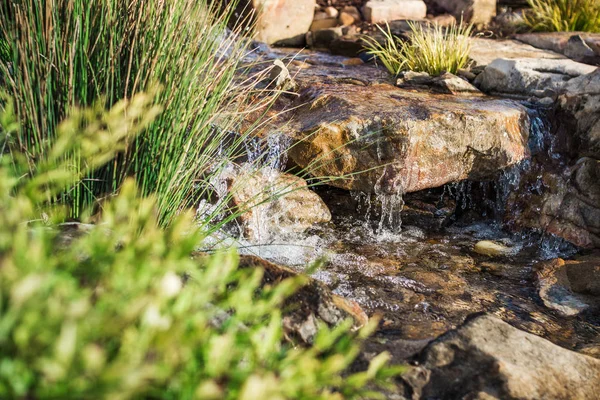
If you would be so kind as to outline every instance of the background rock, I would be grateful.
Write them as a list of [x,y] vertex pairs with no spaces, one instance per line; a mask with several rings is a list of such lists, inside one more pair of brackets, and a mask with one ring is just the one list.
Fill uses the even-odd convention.
[[237,8],[238,21],[242,22],[248,16],[251,11],[255,12],[254,18],[256,22],[256,34],[255,39],[269,44],[273,44],[281,41],[285,41],[289,44],[303,45],[304,39],[304,34],[308,32],[314,17],[314,12],[316,5],[316,0],[242,0]]
[[544,59],[566,59],[563,55],[547,50],[539,49],[527,44],[514,40],[493,40],[475,37],[471,39],[471,48],[470,57],[477,66],[485,66],[489,64],[493,61],[499,58],[508,59],[521,59],[525,58]]
[[475,25],[488,25],[496,14],[496,0],[429,0],[428,3],[455,16],[459,21],[462,17],[465,22],[473,23]]
[[366,3],[363,8],[362,11],[366,21],[373,23],[379,23],[389,21],[404,19],[412,19],[417,20],[425,18],[427,13],[427,5],[421,0],[371,0]]
[[581,313],[590,307],[597,308],[600,303],[600,258],[596,255],[577,257],[575,260],[569,260],[557,259],[539,263],[536,267],[536,280],[540,296],[546,306],[555,310],[565,316],[573,316]]
[[558,119],[563,125],[563,129],[570,132],[576,141],[573,151],[579,156],[587,156],[600,160],[600,69],[596,69],[593,73],[570,80],[564,87],[558,99],[561,114]]

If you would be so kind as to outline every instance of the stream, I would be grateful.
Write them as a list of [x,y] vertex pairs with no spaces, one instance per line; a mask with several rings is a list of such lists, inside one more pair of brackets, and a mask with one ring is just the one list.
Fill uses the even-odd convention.
[[[320,265],[311,276],[323,282],[335,293],[355,301],[369,314],[381,316],[380,328],[369,344],[377,350],[390,350],[399,360],[406,359],[430,340],[462,324],[470,314],[482,312],[492,314],[520,329],[547,339],[565,348],[576,350],[600,345],[600,316],[585,313],[573,318],[562,317],[545,306],[537,291],[534,271],[535,263],[560,257],[569,258],[579,250],[562,239],[530,230],[508,230],[503,220],[507,198],[519,189],[522,175],[531,169],[531,164],[543,162],[561,167],[561,156],[554,151],[549,121],[544,119],[545,110],[530,108],[531,130],[529,145],[533,158],[499,173],[495,180],[486,182],[464,181],[425,191],[403,195],[353,193],[325,186],[317,186],[315,190],[323,199],[332,213],[332,221],[301,234],[282,235],[266,242],[238,242],[241,253],[257,255],[265,259],[302,271],[313,262]],[[477,254],[473,248],[481,240],[498,242],[509,249],[508,254],[493,256]],[[268,162],[282,169],[279,156],[271,154]],[[285,146],[270,144],[280,153]],[[526,190],[537,190],[534,182]],[[509,210],[517,215],[519,210]]]

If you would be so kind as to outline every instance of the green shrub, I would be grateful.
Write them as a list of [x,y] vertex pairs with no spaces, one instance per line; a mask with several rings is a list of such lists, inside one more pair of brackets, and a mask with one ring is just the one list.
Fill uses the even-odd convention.
[[403,71],[411,71],[426,72],[432,75],[438,75],[444,72],[456,73],[460,69],[468,65],[471,46],[470,36],[472,29],[472,25],[455,24],[448,28],[444,28],[438,25],[423,25],[418,23],[408,22],[411,29],[410,41],[404,41],[394,36],[388,25],[386,30],[378,26],[385,38],[385,43],[381,44],[375,39],[367,36],[363,38],[366,44],[366,50],[378,58],[391,74],[397,75]]
[[50,200],[66,185],[108,161],[157,118],[160,112],[151,95],[138,94],[129,101],[118,102],[106,113],[102,103],[91,109],[71,111],[71,117],[56,128],[56,140],[42,150],[46,156],[32,167],[31,158],[16,151],[19,126],[11,115],[13,108],[8,97],[1,101],[6,112],[0,114],[0,145],[12,151],[0,153],[0,399],[122,399],[139,398],[174,399],[332,399],[370,397],[370,392],[362,387],[369,382],[384,384],[399,370],[385,366],[387,354],[374,358],[368,371],[347,376],[343,373],[358,354],[358,340],[368,332],[350,333],[348,323],[333,329],[322,326],[311,348],[294,348],[284,343],[280,306],[283,300],[302,284],[302,278],[284,280],[280,285],[260,289],[262,270],[237,270],[235,253],[219,253],[200,263],[189,256],[203,239],[189,214],[179,214],[167,228],[159,228],[154,197],[138,197],[135,182],[127,180],[119,195],[106,202],[99,223],[87,226],[87,233],[73,234],[67,225],[56,225],[66,219],[65,208]]
[[597,0],[528,0],[531,9],[524,14],[526,23],[534,30],[543,31],[563,31],[574,32],[578,31],[587,32],[600,32],[600,2]]
[[155,193],[162,223],[166,223],[182,209],[192,205],[207,187],[200,184],[241,150],[244,133],[233,140],[228,132],[236,129],[244,114],[260,108],[263,98],[254,96],[252,82],[233,79],[245,52],[244,43],[226,34],[227,16],[234,4],[217,14],[208,0],[143,1],[139,0],[14,0],[0,4],[0,37],[5,37],[10,45],[8,62],[0,62],[0,76],[6,76],[6,89],[15,100],[17,116],[23,127],[17,139],[22,150],[43,157],[47,142],[55,140],[57,123],[67,117],[72,106],[90,106],[101,97],[109,107],[117,102],[161,85],[154,102],[165,109],[118,158],[98,171],[93,171],[80,182],[61,195],[75,217],[92,204],[117,190],[127,177],[134,176],[143,194]]

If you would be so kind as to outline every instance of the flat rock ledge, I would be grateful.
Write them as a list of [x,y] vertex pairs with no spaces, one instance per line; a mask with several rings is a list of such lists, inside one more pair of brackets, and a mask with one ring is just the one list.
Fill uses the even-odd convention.
[[291,159],[315,177],[332,177],[330,184],[343,189],[388,194],[417,191],[441,186],[447,183],[467,179],[484,179],[498,171],[529,157],[527,143],[530,123],[526,109],[515,101],[497,99],[475,94],[457,96],[432,94],[425,91],[404,90],[389,84],[378,84],[343,83],[317,79],[310,84],[303,83],[287,132],[295,142],[290,151]]

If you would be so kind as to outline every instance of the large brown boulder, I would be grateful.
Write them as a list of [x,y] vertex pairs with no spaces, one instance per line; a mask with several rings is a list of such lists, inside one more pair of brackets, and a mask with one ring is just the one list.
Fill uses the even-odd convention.
[[600,392],[600,360],[559,347],[544,339],[517,329],[506,323],[491,316],[484,315],[472,319],[457,330],[446,333],[428,345],[419,358],[420,366],[425,383],[421,388],[416,388],[425,399],[501,399],[505,400],[572,399],[597,399]]
[[260,41],[272,44],[283,41],[289,44],[294,44],[301,45],[304,41],[304,36],[309,30],[314,16],[314,12],[316,5],[316,0],[243,0],[239,2],[236,14],[240,22],[248,22],[253,21],[256,23],[255,30],[255,38]]
[[514,101],[493,99],[480,95],[437,95],[400,89],[388,84],[375,84],[369,85],[321,81],[316,81],[302,89],[289,126],[289,133],[296,142],[289,152],[294,161],[314,176],[336,178],[330,184],[344,189],[380,193],[412,192],[441,186],[447,183],[464,179],[482,179],[501,169],[519,162],[529,156],[527,145],[530,120],[525,109]]

